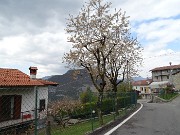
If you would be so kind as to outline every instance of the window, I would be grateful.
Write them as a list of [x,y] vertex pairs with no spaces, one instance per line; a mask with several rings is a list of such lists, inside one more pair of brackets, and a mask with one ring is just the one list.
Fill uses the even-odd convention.
[[167,79],[169,79],[169,76],[167,76]]
[[41,99],[39,103],[39,112],[43,111],[45,108],[45,99]]
[[21,115],[21,104],[22,96],[20,95],[4,95],[0,96],[0,121],[4,121],[14,119],[19,119]]

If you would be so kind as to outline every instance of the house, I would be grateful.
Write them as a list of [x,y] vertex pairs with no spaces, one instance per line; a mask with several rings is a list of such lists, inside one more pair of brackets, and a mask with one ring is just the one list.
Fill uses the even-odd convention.
[[152,81],[152,79],[148,79],[144,80],[140,80],[132,82],[133,90],[136,90],[143,98],[147,98],[150,97],[151,91],[149,85]]
[[153,91],[155,92],[159,92],[160,89],[167,87],[167,85],[174,85],[175,89],[180,89],[180,83],[179,85],[180,75],[179,76],[180,68],[180,64],[178,65],[171,65],[171,62],[169,66],[158,67],[151,70],[150,71],[152,72],[152,76],[153,82],[150,86]]
[[42,119],[47,115],[44,113],[46,109],[47,111],[48,99],[48,86],[50,85],[55,86],[59,85],[57,83],[43,80],[39,79],[36,79],[37,69],[38,71],[37,67],[31,67],[29,68],[30,72],[30,76],[29,76],[17,69],[14,69],[0,68],[0,131],[7,128],[12,127],[18,127],[19,125],[28,124],[31,122],[33,122],[36,117],[38,117],[38,119]]
[[173,79],[173,83],[175,87],[176,90],[180,90],[180,71],[177,72],[173,74],[172,73]]

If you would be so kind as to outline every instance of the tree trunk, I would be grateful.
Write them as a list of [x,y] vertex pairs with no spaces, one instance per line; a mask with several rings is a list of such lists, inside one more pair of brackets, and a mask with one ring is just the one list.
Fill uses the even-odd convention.
[[118,103],[117,90],[117,86],[114,86],[113,90],[114,94],[113,98],[114,96],[114,103],[115,111],[116,115],[119,115],[118,107]]
[[99,92],[98,100],[97,104],[97,108],[98,114],[99,123],[102,127],[103,123],[102,111],[102,107],[103,93],[101,92]]
[[47,121],[46,130],[46,135],[51,135],[51,125],[50,121]]

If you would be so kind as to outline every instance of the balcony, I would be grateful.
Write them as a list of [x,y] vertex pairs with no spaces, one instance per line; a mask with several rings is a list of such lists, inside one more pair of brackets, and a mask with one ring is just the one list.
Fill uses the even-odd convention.
[[21,112],[21,116],[20,119],[13,119],[5,120],[1,122],[0,123],[0,130],[2,128],[3,129],[4,128],[11,127],[15,125],[20,125],[24,123],[27,123],[29,121],[33,121],[35,119],[34,114],[34,110],[29,110],[31,111]]

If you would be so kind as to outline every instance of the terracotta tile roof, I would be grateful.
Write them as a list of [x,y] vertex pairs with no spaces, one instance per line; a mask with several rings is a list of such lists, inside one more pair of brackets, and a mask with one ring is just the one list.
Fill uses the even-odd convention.
[[149,85],[152,81],[152,79],[147,79],[149,80],[141,80],[132,82],[132,85],[135,86],[144,86]]
[[37,80],[45,85],[52,85],[57,86],[58,84],[58,83],[50,81],[39,79],[37,79]]
[[30,79],[30,77],[24,73],[17,69],[10,69],[0,68],[0,86],[6,86],[4,87],[11,86],[36,86],[51,85],[55,85],[55,83],[51,82],[47,83],[43,83],[43,82],[36,79]]
[[174,65],[168,66],[158,67],[151,70],[149,71],[158,71],[163,70],[176,69],[180,69],[180,64],[178,65]]

